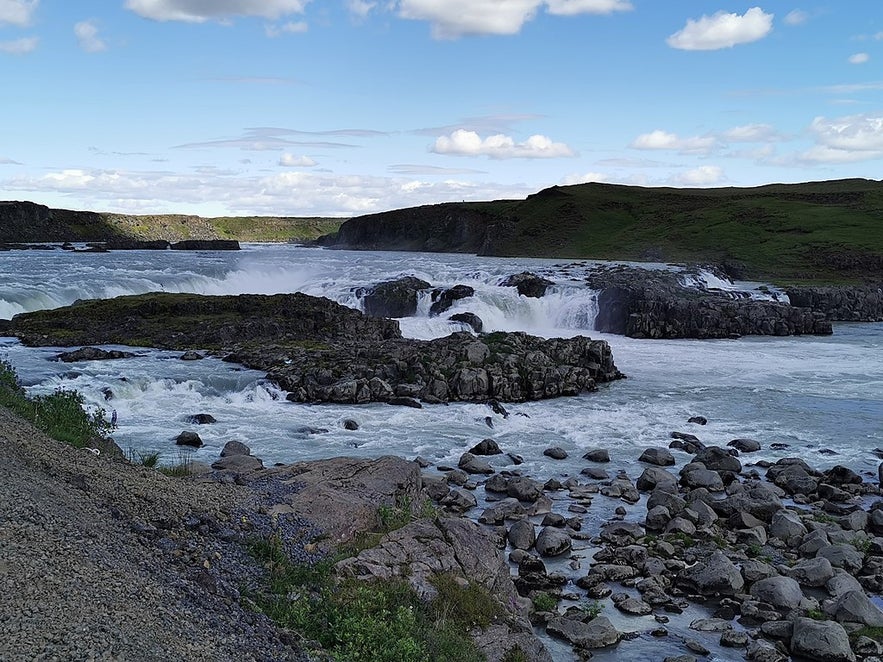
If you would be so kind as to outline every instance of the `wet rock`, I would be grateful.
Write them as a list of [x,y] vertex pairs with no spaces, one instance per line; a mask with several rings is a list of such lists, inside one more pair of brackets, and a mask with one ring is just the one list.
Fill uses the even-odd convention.
[[855,662],[856,658],[851,649],[847,633],[840,624],[832,621],[818,621],[808,618],[800,617],[795,620],[790,646],[793,655],[802,656],[818,662]]
[[800,561],[788,570],[787,575],[799,582],[802,586],[819,587],[825,586],[834,576],[834,570],[828,559],[821,557],[810,559],[804,559]]
[[842,568],[848,572],[855,574],[861,570],[864,562],[864,554],[849,544],[840,543],[820,548],[816,553],[817,557],[822,557],[830,561],[831,565],[835,567]]
[[175,441],[176,445],[183,446],[187,446],[197,448],[201,447],[203,443],[200,437],[197,433],[190,431],[183,431],[176,437]]
[[711,492],[723,492],[725,487],[719,472],[708,469],[697,463],[692,463],[684,467],[680,473],[681,477],[680,481],[681,485],[690,489],[700,488],[704,488]]
[[436,289],[431,292],[432,303],[429,311],[431,316],[439,315],[449,309],[453,305],[454,301],[473,296],[475,292],[474,288],[466,285],[458,284],[451,288],[445,289]]
[[765,522],[770,521],[774,514],[783,508],[782,502],[772,487],[767,484],[757,481],[747,481],[740,486],[740,490],[724,499],[710,504],[715,510],[724,517],[728,517],[737,512],[747,512]]
[[697,452],[692,462],[698,462],[703,464],[707,469],[719,472],[730,471],[736,473],[741,472],[742,468],[741,462],[727,450],[716,446],[711,446]]
[[527,477],[519,476],[509,478],[506,491],[509,496],[525,502],[536,502],[542,495],[542,485],[536,481]]
[[56,359],[66,363],[83,361],[106,360],[111,360],[131,358],[137,355],[131,352],[116,350],[104,350],[94,347],[84,347],[79,349],[68,352],[64,352],[56,355]]
[[566,459],[568,456],[567,452],[563,449],[559,447],[551,447],[543,450],[543,455],[549,457],[553,459],[560,460]]
[[483,511],[478,519],[479,523],[486,524],[501,524],[507,519],[511,519],[524,516],[526,513],[524,506],[515,498],[508,498],[495,503]]
[[480,317],[471,312],[455,313],[447,318],[451,321],[458,322],[470,326],[475,333],[481,333],[483,330],[483,322]]
[[487,437],[472,447],[468,452],[474,455],[483,456],[502,454],[502,451],[495,440]]
[[690,629],[701,632],[721,632],[732,629],[733,625],[726,619],[714,618],[704,618],[700,619],[696,619],[690,623]]
[[342,424],[344,429],[352,431],[358,430],[360,427],[359,423],[355,420],[351,418],[348,418],[343,420]]
[[727,444],[726,446],[734,448],[741,453],[748,453],[760,451],[761,447],[759,442],[755,440],[747,438],[739,438],[731,440]]
[[606,470],[596,467],[586,467],[580,471],[580,474],[594,480],[605,480],[609,478],[609,474]]
[[408,276],[380,283],[371,288],[360,290],[357,294],[361,293],[365,312],[368,316],[377,317],[402,318],[414,315],[417,309],[418,293],[431,287],[427,282],[412,276]]
[[848,592],[853,591],[862,591],[863,589],[859,581],[854,577],[841,568],[834,568],[832,578],[826,583],[825,587],[829,594],[835,598]]
[[247,445],[237,440],[231,440],[226,443],[222,449],[220,455],[221,457],[225,457],[233,455],[251,455],[251,450]]
[[559,617],[552,620],[547,624],[546,631],[551,635],[563,638],[577,648],[590,649],[603,648],[617,644],[623,636],[611,623],[607,617],[599,616],[586,623],[566,617]]
[[200,425],[211,424],[218,422],[212,415],[205,413],[200,413],[188,416],[188,422],[192,424]]
[[507,538],[511,546],[516,549],[528,550],[531,549],[536,541],[536,535],[534,525],[528,520],[525,519],[514,522],[507,532]]
[[854,471],[841,465],[837,465],[824,473],[824,481],[832,485],[858,484],[862,484],[862,478]]
[[645,462],[657,466],[671,466],[675,464],[675,460],[669,449],[659,448],[646,448],[639,458],[639,461]]
[[500,286],[509,287],[516,287],[519,295],[534,298],[539,298],[544,296],[548,287],[553,285],[553,282],[530,272],[523,272],[509,276],[500,282]]
[[648,530],[657,531],[663,530],[671,519],[671,514],[665,506],[659,505],[648,510],[645,520],[645,525]]
[[883,612],[868,597],[863,590],[853,590],[840,595],[829,604],[825,606],[825,611],[839,622],[859,623],[871,627],[883,627]]
[[658,466],[653,466],[645,469],[636,481],[636,488],[640,491],[652,491],[659,488],[672,493],[677,492],[677,479],[674,475]]
[[619,611],[630,615],[641,616],[649,615],[652,611],[652,607],[642,600],[623,593],[621,594],[615,594],[611,596],[611,600]]
[[192,361],[201,360],[205,357],[200,353],[192,350],[188,350],[183,353],[179,358],[179,360],[186,361]]
[[748,634],[742,631],[730,630],[726,630],[721,634],[720,643],[721,646],[729,648],[741,648],[747,646],[749,639]]
[[686,422],[701,425],[706,425],[708,421],[706,417],[702,416],[693,416],[688,419],[688,421]]
[[790,544],[800,539],[808,531],[798,515],[791,511],[782,509],[774,514],[770,526],[770,535],[783,541]]
[[678,583],[703,595],[713,595],[717,594],[731,596],[741,591],[744,585],[744,580],[738,568],[727,557],[723,552],[717,551],[707,558],[683,570],[678,576]]
[[440,500],[440,504],[450,511],[457,513],[463,513],[473,508],[477,505],[477,501],[475,497],[471,492],[461,489],[450,489],[447,495]]
[[779,576],[758,581],[751,586],[750,594],[759,600],[782,610],[788,611],[798,608],[803,598],[803,594],[797,581],[789,577]]
[[536,538],[535,545],[536,550],[541,556],[550,557],[558,556],[570,550],[572,546],[571,538],[560,530],[553,527],[544,527]]
[[422,404],[413,397],[403,396],[392,396],[387,399],[386,402],[391,405],[408,407],[418,409],[422,409]]
[[[610,458],[608,449],[591,449],[582,456],[582,458],[593,462],[604,463],[610,462]],[[883,467],[883,463],[881,463],[881,467]]]
[[494,473],[494,469],[485,461],[478,458],[471,453],[467,452],[467,453],[462,454],[458,462],[458,467],[467,473],[472,474],[490,474]]

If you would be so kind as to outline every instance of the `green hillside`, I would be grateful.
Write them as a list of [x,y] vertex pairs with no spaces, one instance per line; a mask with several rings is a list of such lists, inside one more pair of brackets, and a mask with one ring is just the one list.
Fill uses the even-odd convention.
[[[361,238],[370,235],[371,247],[378,248],[386,239],[395,248],[397,236],[383,237],[382,228],[385,222],[401,237],[403,221],[411,213],[409,221],[433,236],[431,247],[424,243],[424,250],[476,250],[493,255],[724,263],[745,276],[797,280],[847,281],[883,278],[883,182],[854,179],[834,181],[742,188],[695,189],[649,188],[594,183],[546,189],[524,200],[438,205],[372,215],[370,234],[365,217],[353,218],[341,227],[337,242],[358,249]],[[440,245],[437,234],[443,223],[448,231],[457,215],[470,215],[470,243]],[[475,232],[475,216],[481,216],[484,237]]]

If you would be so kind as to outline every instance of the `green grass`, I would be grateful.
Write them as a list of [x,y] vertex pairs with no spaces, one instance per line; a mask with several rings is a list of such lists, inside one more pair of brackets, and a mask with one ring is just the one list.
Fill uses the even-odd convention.
[[862,636],[867,637],[883,644],[883,627],[866,626],[855,631],[850,634],[850,638],[856,639]]
[[541,612],[550,612],[556,609],[558,601],[554,596],[546,592],[538,592],[531,597],[533,604],[535,610]]
[[478,662],[484,659],[466,633],[471,627],[485,627],[501,614],[501,607],[478,584],[463,585],[450,575],[438,575],[432,580],[439,597],[428,603],[422,602],[404,579],[396,579],[379,582],[370,582],[334,577],[333,566],[340,556],[327,558],[313,565],[295,565],[288,560],[281,540],[277,534],[268,539],[253,541],[249,552],[266,567],[268,575],[265,591],[253,598],[258,607],[278,624],[298,633],[333,660],[344,662]]
[[[871,180],[852,179],[747,188],[689,189],[651,188],[593,183],[547,189],[522,200],[420,207],[407,217],[399,211],[352,219],[347,223],[376,225],[386,222],[402,236],[408,223],[428,229],[441,226],[447,216],[471,213],[494,227],[492,255],[682,262],[729,262],[743,265],[746,277],[784,282],[843,282],[883,277],[883,183]],[[439,250],[462,250],[453,243]]]
[[104,410],[100,408],[91,412],[84,410],[84,400],[81,394],[73,390],[58,389],[52,394],[40,396],[28,396],[19,381],[16,372],[10,363],[5,360],[0,360],[0,404],[30,422],[37,428],[53,438],[79,448],[85,447],[97,437],[106,436],[112,428],[110,422],[106,420]]

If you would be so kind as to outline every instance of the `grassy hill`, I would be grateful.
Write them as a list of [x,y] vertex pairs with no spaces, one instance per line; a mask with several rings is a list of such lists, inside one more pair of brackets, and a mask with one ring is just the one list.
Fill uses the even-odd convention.
[[[855,179],[799,184],[780,184],[749,188],[686,189],[637,187],[594,183],[546,189],[524,200],[436,205],[360,217],[345,222],[333,242],[351,247],[380,248],[386,240],[393,249],[476,251],[491,255],[708,262],[727,264],[747,277],[805,280],[845,281],[883,278],[883,182]],[[447,234],[458,235],[457,242],[440,242],[440,226]],[[457,218],[468,217],[468,228],[462,222],[457,233]],[[401,236],[409,236],[408,246],[402,245]],[[385,225],[392,229],[385,237],[383,231]]]

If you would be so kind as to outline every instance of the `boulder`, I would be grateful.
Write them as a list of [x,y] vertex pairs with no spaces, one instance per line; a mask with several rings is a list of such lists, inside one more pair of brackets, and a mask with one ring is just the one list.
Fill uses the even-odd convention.
[[816,552],[816,556],[825,558],[835,567],[842,568],[848,572],[855,574],[861,570],[864,563],[864,554],[855,548],[852,544],[838,543],[822,547]]
[[544,296],[548,287],[553,285],[553,282],[530,272],[523,272],[509,276],[500,282],[500,286],[509,287],[516,287],[519,295],[534,298],[538,298]]
[[466,285],[458,284],[451,288],[445,289],[436,289],[431,292],[432,303],[430,307],[430,315],[436,316],[448,310],[453,304],[457,300],[473,296],[475,291],[472,287]]
[[675,464],[675,460],[669,449],[659,448],[646,448],[639,458],[639,461],[645,462],[657,466],[671,466]]
[[636,488],[640,491],[652,491],[659,488],[674,494],[677,492],[677,480],[674,475],[658,466],[653,466],[645,469],[636,481]]
[[543,486],[538,482],[527,477],[520,476],[516,476],[509,479],[506,488],[506,493],[510,496],[524,502],[535,502],[542,496]]
[[347,418],[342,421],[343,428],[347,430],[352,431],[358,430],[360,427],[359,423],[355,420],[351,418]]
[[196,448],[200,448],[203,444],[203,443],[200,437],[197,433],[190,431],[183,431],[175,438],[176,445],[183,446],[187,446]]
[[211,464],[211,468],[217,470],[227,470],[239,473],[247,473],[263,469],[263,464],[260,459],[246,454],[234,454],[222,457]]
[[[593,462],[604,463],[610,462],[610,458],[608,449],[591,449],[582,456],[582,458]],[[883,463],[881,463],[881,467],[883,467]]]
[[557,447],[551,447],[544,450],[543,453],[544,456],[549,457],[553,459],[560,460],[566,459],[568,456],[567,452],[563,448]]
[[398,318],[412,316],[416,313],[418,302],[418,293],[432,287],[427,282],[412,276],[406,276],[397,279],[380,283],[371,288],[357,291],[362,297],[362,301],[366,315],[374,317]]
[[789,577],[777,576],[755,582],[751,587],[750,594],[759,600],[784,611],[789,611],[798,608],[803,597],[800,586],[796,580]]
[[727,444],[726,446],[734,448],[741,453],[748,453],[760,451],[761,447],[759,442],[755,440],[747,438],[739,438],[731,440]]
[[707,558],[681,571],[678,577],[678,583],[705,596],[718,595],[731,596],[741,591],[744,586],[744,580],[739,570],[723,552],[717,551]]
[[188,422],[192,424],[199,425],[212,424],[218,422],[212,415],[205,413],[200,413],[191,415],[187,417]]
[[481,333],[484,327],[483,322],[480,317],[470,312],[455,313],[447,318],[451,321],[456,322],[470,326],[475,333]]
[[536,535],[534,526],[527,518],[514,522],[507,532],[507,539],[513,548],[527,550],[531,549],[536,541]]
[[544,527],[536,538],[535,545],[536,550],[541,556],[550,557],[558,556],[570,550],[572,546],[572,540],[566,533],[554,527]]
[[191,361],[202,360],[204,357],[204,355],[198,352],[192,350],[188,350],[183,353],[179,358],[179,360],[186,361]]
[[225,457],[233,455],[250,455],[251,451],[249,447],[243,443],[235,440],[231,440],[226,443],[222,449],[220,455],[221,457]]
[[546,629],[547,633],[564,639],[577,648],[586,649],[596,649],[616,645],[624,635],[616,629],[606,616],[598,616],[587,623],[562,616],[553,619],[547,623]]
[[468,452],[474,455],[483,456],[502,454],[502,451],[495,440],[487,437],[472,447]]
[[691,463],[681,471],[681,475],[680,484],[690,489],[704,488],[711,492],[724,492],[724,483],[719,473],[706,468],[696,463]]
[[850,646],[848,635],[841,625],[833,621],[817,621],[809,618],[802,617],[795,619],[790,646],[791,653],[796,656],[801,656],[817,662],[855,662],[856,658]]
[[821,557],[817,557],[812,559],[803,559],[798,562],[788,570],[787,575],[799,582],[802,586],[819,587],[825,586],[834,576],[834,570],[831,564],[826,558]]
[[105,350],[93,347],[85,347],[68,352],[64,352],[57,355],[55,359],[65,362],[93,361],[94,360],[112,360],[130,358],[136,356],[134,353],[125,351],[115,350]]
[[741,462],[727,450],[716,446],[709,446],[699,451],[694,457],[693,462],[700,462],[708,469],[719,472],[724,471],[730,471],[736,473],[741,472],[742,468]]
[[883,626],[883,612],[868,597],[863,590],[852,590],[837,597],[825,606],[825,611],[838,622],[859,623],[866,626],[879,628]]
[[797,514],[791,511],[783,509],[774,513],[770,527],[770,535],[783,541],[789,544],[800,539],[808,531]]
[[493,474],[494,470],[487,462],[475,456],[471,453],[467,452],[462,454],[458,462],[458,467],[467,473],[472,474]]

